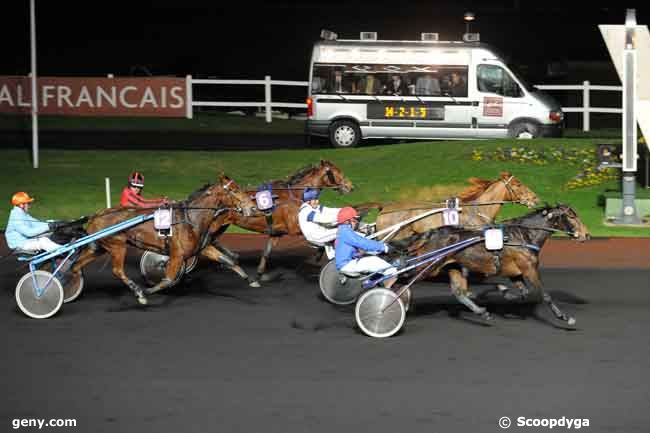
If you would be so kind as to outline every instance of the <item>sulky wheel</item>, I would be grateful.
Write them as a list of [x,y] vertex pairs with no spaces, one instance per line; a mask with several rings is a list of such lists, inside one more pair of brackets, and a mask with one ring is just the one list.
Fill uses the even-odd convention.
[[319,279],[319,283],[322,294],[329,302],[339,305],[346,305],[353,304],[363,290],[361,281],[355,278],[345,277],[343,283],[339,273],[336,268],[335,260],[331,260],[322,268]]
[[69,271],[63,276],[61,282],[64,293],[64,303],[70,302],[76,299],[81,293],[83,289],[84,285],[84,279],[82,273],[80,272],[76,275]]
[[[18,305],[22,312],[28,316],[37,319],[49,318],[59,310],[63,302],[64,296],[62,285],[51,273],[41,270],[35,270],[34,272],[25,274],[19,281],[16,287],[15,297]],[[42,291],[39,295],[37,288]]]
[[[81,272],[75,276],[71,271],[74,261],[70,260],[64,264],[55,275],[57,279],[58,279],[62,286],[64,294],[64,303],[68,303],[76,299],[82,292],[84,285],[84,280]],[[40,270],[49,271],[53,272],[58,265],[56,261],[50,262],[43,262],[39,267]]]
[[383,288],[377,288],[368,291],[361,296],[357,302],[355,310],[356,321],[359,327],[366,335],[377,338],[383,338],[392,336],[400,330],[405,320],[406,312],[402,302],[393,291]]
[[[169,259],[168,256],[151,251],[145,251],[142,256],[140,262],[140,270],[142,275],[150,286],[156,286],[165,276],[166,267]],[[185,273],[185,263],[183,263],[172,284],[173,285],[177,284]]]

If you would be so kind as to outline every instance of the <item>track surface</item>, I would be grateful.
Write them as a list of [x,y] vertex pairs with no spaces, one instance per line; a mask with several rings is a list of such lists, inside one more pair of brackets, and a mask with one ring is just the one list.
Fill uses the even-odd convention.
[[[86,273],[87,289],[78,301],[64,305],[57,317],[42,321],[28,319],[16,309],[12,289],[22,272],[12,260],[0,262],[4,301],[0,310],[0,326],[7,337],[1,383],[6,401],[0,407],[2,431],[10,431],[12,418],[76,418],[78,427],[43,430],[90,432],[460,432],[497,432],[499,417],[589,418],[588,432],[647,432],[650,424],[648,374],[650,354],[650,270],[544,269],[542,273],[547,289],[562,307],[577,318],[580,330],[568,333],[544,323],[545,310],[532,311],[529,307],[504,305],[489,295],[488,307],[497,313],[498,325],[487,329],[461,316],[443,281],[415,287],[416,311],[408,316],[404,331],[388,340],[366,338],[355,329],[352,309],[338,309],[318,297],[316,267],[294,267],[305,259],[301,254],[275,255],[272,262],[283,278],[253,290],[231,272],[219,271],[202,261],[190,280],[170,292],[152,297],[152,306],[140,309],[102,261],[91,265]],[[131,256],[127,273],[137,278],[137,257]],[[242,258],[246,269],[254,270],[255,258],[248,253]],[[513,427],[508,431],[548,431],[548,428]],[[488,291],[492,286],[479,285],[476,292]]]

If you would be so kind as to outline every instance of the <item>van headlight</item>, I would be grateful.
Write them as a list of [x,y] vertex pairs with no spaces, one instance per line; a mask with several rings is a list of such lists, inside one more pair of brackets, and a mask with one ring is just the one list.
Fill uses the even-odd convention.
[[563,112],[560,110],[556,110],[558,111],[550,111],[549,114],[549,120],[554,123],[558,123],[562,121],[563,119]]

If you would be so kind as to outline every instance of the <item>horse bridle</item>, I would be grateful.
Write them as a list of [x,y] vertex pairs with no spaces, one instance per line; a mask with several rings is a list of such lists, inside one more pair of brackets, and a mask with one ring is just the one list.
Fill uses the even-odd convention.
[[[510,182],[514,179],[514,175],[511,175],[507,180],[503,179],[500,179],[503,183],[511,197],[513,202],[516,202],[521,204],[526,205],[526,203],[523,197],[519,197],[517,193],[515,191],[510,184]],[[520,198],[517,201],[516,198]]]

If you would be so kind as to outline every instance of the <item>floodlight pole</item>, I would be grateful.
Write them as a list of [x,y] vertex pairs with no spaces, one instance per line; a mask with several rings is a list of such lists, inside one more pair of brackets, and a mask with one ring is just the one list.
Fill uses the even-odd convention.
[[622,162],[622,190],[623,194],[621,212],[615,222],[621,224],[641,224],[641,219],[638,214],[635,202],[637,159],[637,122],[635,109],[637,76],[636,72],[637,66],[637,55],[635,47],[635,37],[636,17],[634,9],[628,9],[626,15],[625,48],[623,54],[623,129]]
[[39,168],[39,154],[38,131],[38,113],[37,80],[36,53],[36,31],[35,8],[35,0],[30,0],[30,28],[31,50],[31,102],[32,124],[32,142],[33,164],[33,168]]

